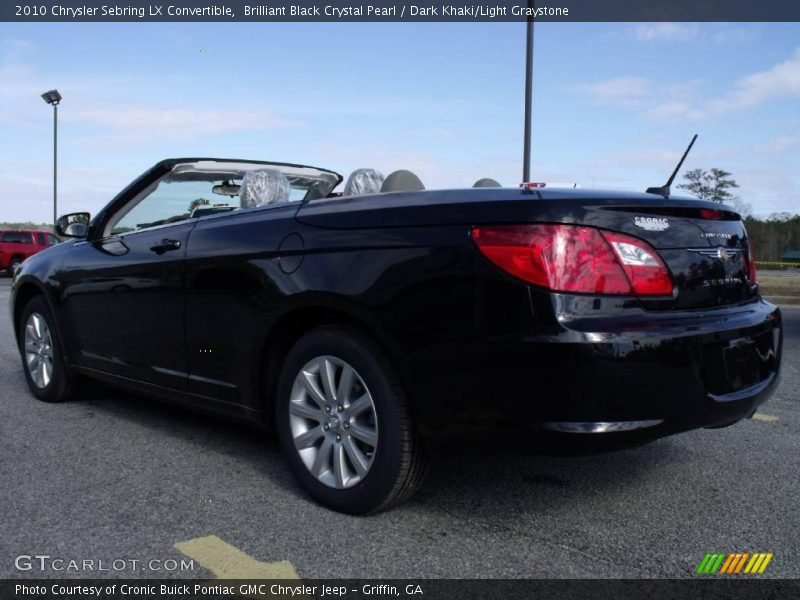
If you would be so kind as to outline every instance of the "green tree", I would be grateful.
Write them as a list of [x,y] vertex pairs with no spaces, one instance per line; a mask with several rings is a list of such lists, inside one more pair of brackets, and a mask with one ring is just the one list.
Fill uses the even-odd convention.
[[694,169],[687,172],[682,177],[687,181],[677,186],[678,188],[686,190],[702,199],[707,199],[721,203],[734,200],[736,198],[729,190],[740,187],[731,176],[731,173],[721,169],[713,168],[709,171],[702,169]]

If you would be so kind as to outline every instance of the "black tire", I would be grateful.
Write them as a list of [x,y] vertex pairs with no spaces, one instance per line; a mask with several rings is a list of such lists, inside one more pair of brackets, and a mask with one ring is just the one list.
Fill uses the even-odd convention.
[[21,265],[23,260],[17,257],[14,257],[9,264],[8,272],[9,276],[13,276]]
[[[60,342],[53,318],[47,303],[43,296],[35,296],[28,303],[23,310],[21,318],[17,326],[19,334],[19,348],[26,380],[33,395],[41,401],[53,403],[65,401],[74,395],[75,385],[67,369],[61,349]],[[25,349],[26,339],[26,325],[33,314],[39,315],[44,321],[50,334],[52,354],[52,374],[44,386],[40,386],[34,380],[27,362]]]
[[[322,326],[302,336],[291,349],[281,369],[275,405],[276,427],[282,447],[292,470],[303,487],[317,502],[336,511],[358,515],[379,512],[401,503],[413,495],[421,486],[426,470],[426,463],[421,444],[414,430],[404,389],[396,372],[383,349],[372,339],[346,326]],[[295,379],[306,364],[321,356],[333,357],[349,364],[363,381],[372,398],[377,429],[379,433],[370,468],[360,481],[352,487],[341,489],[329,486],[317,479],[306,466],[295,446],[290,423],[289,406]]]

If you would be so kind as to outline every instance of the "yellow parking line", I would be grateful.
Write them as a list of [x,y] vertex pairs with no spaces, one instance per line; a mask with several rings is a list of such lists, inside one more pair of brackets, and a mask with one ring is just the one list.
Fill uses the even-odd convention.
[[212,535],[177,543],[173,546],[179,551],[215,574],[218,579],[300,579],[291,562],[285,560],[271,563],[260,562],[216,536]]
[[778,417],[762,413],[755,413],[752,418],[760,421],[767,422],[774,422],[778,420]]

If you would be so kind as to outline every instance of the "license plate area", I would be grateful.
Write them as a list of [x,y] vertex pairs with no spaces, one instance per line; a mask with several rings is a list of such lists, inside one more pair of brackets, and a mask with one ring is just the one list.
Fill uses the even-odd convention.
[[763,331],[756,334],[724,341],[705,344],[702,351],[702,361],[699,374],[707,391],[715,395],[726,395],[756,385],[770,377],[777,369],[777,336],[771,331]]
[[723,362],[727,381],[733,391],[738,390],[757,384],[761,379],[760,373],[761,367],[757,343],[752,338],[742,338],[731,341],[723,350]]

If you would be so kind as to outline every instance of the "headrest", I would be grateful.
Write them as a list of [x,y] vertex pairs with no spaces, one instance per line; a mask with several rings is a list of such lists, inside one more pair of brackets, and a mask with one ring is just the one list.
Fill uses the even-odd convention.
[[381,187],[381,192],[416,191],[423,191],[425,188],[420,179],[413,173],[406,170],[397,170],[386,177]]
[[384,176],[375,169],[363,168],[352,172],[345,185],[343,192],[343,196],[357,196],[381,192],[381,187],[384,181]]
[[290,183],[286,176],[278,170],[272,169],[259,169],[245,172],[239,191],[240,204],[242,208],[252,208],[270,204],[288,202],[290,195]]
[[475,182],[473,186],[474,188],[493,187],[503,187],[500,183],[495,180],[491,178],[482,178]]

